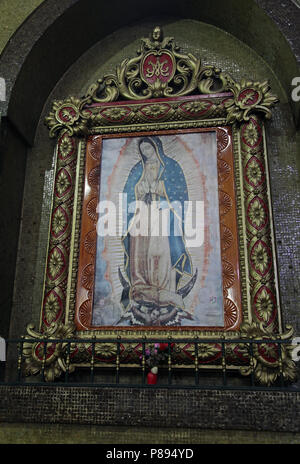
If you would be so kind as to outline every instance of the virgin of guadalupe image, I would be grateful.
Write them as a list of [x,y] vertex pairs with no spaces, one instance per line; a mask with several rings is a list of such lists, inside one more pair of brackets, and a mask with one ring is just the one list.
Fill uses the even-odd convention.
[[[130,172],[123,191],[127,196],[128,205],[135,204],[141,204],[142,208],[128,208],[127,219],[128,228],[122,239],[124,254],[124,270],[118,269],[119,276],[123,289],[121,300],[124,312],[118,324],[122,324],[150,326],[176,326],[181,325],[181,319],[192,319],[191,314],[185,310],[184,299],[191,291],[197,279],[197,269],[193,276],[191,259],[184,241],[184,205],[189,199],[187,186],[183,170],[177,161],[166,155],[160,138],[156,136],[141,138],[138,142],[138,148],[140,159],[133,167]],[[168,223],[168,234],[153,233],[153,218],[162,217],[162,212],[167,213]],[[189,277],[188,283],[183,286],[179,284],[184,275]],[[137,234],[132,232],[137,226],[145,233]]]

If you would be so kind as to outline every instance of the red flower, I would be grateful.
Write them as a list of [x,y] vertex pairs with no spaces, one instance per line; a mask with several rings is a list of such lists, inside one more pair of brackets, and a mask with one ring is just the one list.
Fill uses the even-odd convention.
[[[159,350],[162,351],[167,351],[168,349],[169,344],[167,343],[160,343],[159,346]],[[171,351],[174,348],[175,344],[176,343],[171,343],[170,345]]]
[[166,351],[168,348],[168,343],[160,343],[159,346],[159,350],[162,351]]

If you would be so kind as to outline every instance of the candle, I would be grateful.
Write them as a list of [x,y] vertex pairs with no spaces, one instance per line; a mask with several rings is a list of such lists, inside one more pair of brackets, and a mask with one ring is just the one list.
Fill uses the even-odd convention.
[[147,375],[147,383],[150,385],[155,385],[157,383],[157,379],[158,375],[157,376],[158,370],[157,366],[153,367]]

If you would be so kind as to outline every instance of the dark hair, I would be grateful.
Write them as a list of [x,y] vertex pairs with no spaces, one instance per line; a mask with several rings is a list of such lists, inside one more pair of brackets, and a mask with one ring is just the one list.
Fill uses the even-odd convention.
[[142,157],[143,161],[145,161],[146,160],[144,154],[142,153],[141,146],[142,143],[148,143],[153,146],[156,152],[156,146],[153,140],[149,137],[144,137],[140,139],[138,143],[140,153]]

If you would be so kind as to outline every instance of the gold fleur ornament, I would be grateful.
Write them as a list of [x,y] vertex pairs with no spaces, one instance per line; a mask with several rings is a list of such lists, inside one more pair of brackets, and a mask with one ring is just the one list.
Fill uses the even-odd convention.
[[54,235],[57,236],[61,234],[65,229],[68,222],[68,220],[65,212],[64,214],[62,210],[59,206],[54,212],[52,220],[52,225],[51,225]]
[[194,113],[198,113],[206,110],[209,105],[210,104],[204,101],[197,101],[195,102],[190,102],[184,105],[184,109],[189,112]]
[[55,318],[57,313],[60,309],[60,305],[57,297],[52,290],[46,299],[44,308],[45,308],[46,313],[47,317],[47,322],[52,323]]
[[104,360],[109,360],[114,359],[117,353],[116,345],[112,343],[102,343],[100,344],[96,344],[95,348],[95,352],[96,356]]
[[74,143],[73,139],[66,134],[65,134],[61,137],[59,145],[59,154],[61,158],[63,160],[67,158],[74,149]]
[[253,264],[255,270],[259,272],[262,275],[264,275],[268,269],[270,264],[270,257],[267,249],[264,243],[260,241],[258,243],[253,246],[251,253],[251,260]]
[[74,97],[69,98],[64,100],[54,101],[52,109],[48,117],[45,118],[45,124],[50,128],[50,137],[55,137],[57,131],[62,129],[67,131],[70,136],[77,135],[83,135],[87,133],[87,129],[88,121],[92,121],[93,117],[92,113],[89,110],[83,109],[84,103],[82,100]]
[[261,320],[265,321],[263,322],[268,322],[274,310],[274,302],[272,298],[270,292],[269,294],[265,288],[259,292],[259,293],[256,298],[255,301],[256,310]]
[[257,144],[259,137],[258,129],[257,128],[253,122],[254,121],[250,121],[249,125],[248,123],[247,125],[243,135],[248,145],[253,147],[253,146]]
[[250,203],[248,214],[252,225],[257,229],[264,223],[266,219],[266,215],[264,207],[258,199],[257,199]]
[[64,279],[67,271],[66,260],[65,256],[66,252],[62,244],[56,246],[51,250],[48,261],[47,272],[47,285],[59,285]]
[[228,89],[231,90],[234,96],[224,103],[228,113],[227,118],[227,123],[233,123],[236,121],[240,122],[245,121],[249,121],[252,113],[258,111],[263,113],[267,119],[271,119],[271,112],[270,108],[279,101],[277,97],[273,96],[270,91],[270,87],[268,81],[264,81],[263,83],[243,80],[239,83],[230,78],[228,80]]
[[102,114],[106,117],[113,120],[119,120],[123,117],[128,113],[128,110],[124,108],[116,107],[112,107],[114,108],[109,108],[103,111]]
[[[67,354],[68,346],[68,342],[47,342],[46,347],[44,343],[39,341],[34,343],[35,339],[70,339],[74,338],[75,332],[75,327],[73,323],[70,323],[65,325],[61,323],[52,323],[48,329],[42,333],[36,332],[34,329],[34,325],[30,324],[27,327],[27,331],[28,335],[25,337],[30,341],[24,342],[23,349],[23,354],[25,361],[25,375],[36,375],[44,372],[45,379],[47,382],[52,381],[56,378],[61,376],[62,373],[67,371],[70,373],[76,369],[69,361]],[[75,345],[70,343],[69,347],[71,353],[75,350]]]
[[55,247],[50,257],[49,264],[49,269],[51,276],[56,276],[60,270],[64,263],[61,255]]
[[157,117],[162,115],[165,114],[168,108],[168,106],[164,104],[156,104],[152,105],[144,106],[142,112],[148,116]]
[[282,375],[283,379],[292,382],[296,380],[297,376],[297,370],[296,365],[292,358],[291,354],[295,346],[287,343],[281,343],[280,349],[274,340],[278,339],[284,341],[292,340],[293,334],[293,330],[291,326],[286,326],[286,332],[279,334],[272,333],[272,329],[265,327],[263,323],[250,323],[246,322],[241,327],[241,337],[254,340],[268,340],[268,343],[253,344],[253,355],[251,355],[250,345],[248,345],[248,355],[250,359],[250,366],[240,368],[241,375],[248,376],[253,373],[256,381],[263,385],[269,386],[277,380]]
[[258,163],[256,159],[251,159],[248,163],[246,169],[246,174],[249,181],[249,182],[255,186],[257,186],[261,183],[263,176],[263,174],[262,169]]
[[57,177],[55,185],[56,189],[56,191],[61,198],[70,187],[71,185],[71,181],[69,176],[65,170],[66,169],[61,169],[58,174]]
[[[215,356],[216,355],[220,352],[220,349],[217,345],[213,344],[198,344],[198,357],[202,360],[208,359]],[[193,351],[193,356],[195,356],[195,352]],[[194,346],[193,349],[194,350]]]

